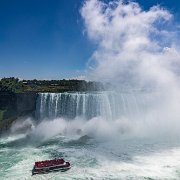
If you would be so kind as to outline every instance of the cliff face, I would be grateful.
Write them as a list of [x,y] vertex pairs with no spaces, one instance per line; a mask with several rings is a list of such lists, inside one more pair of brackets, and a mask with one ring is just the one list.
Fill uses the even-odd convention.
[[36,107],[36,105],[37,93],[17,93],[5,92],[1,92],[0,95],[0,132],[7,130],[10,126],[14,120],[16,120],[19,116],[32,115],[33,117]]
[[18,116],[22,116],[34,113],[36,108],[36,104],[37,94],[35,93],[18,93],[20,94],[16,94],[16,108]]

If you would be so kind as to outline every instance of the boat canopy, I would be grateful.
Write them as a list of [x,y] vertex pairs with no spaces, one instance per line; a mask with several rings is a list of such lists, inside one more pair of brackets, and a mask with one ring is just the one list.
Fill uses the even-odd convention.
[[35,167],[38,168],[46,167],[53,166],[61,165],[65,163],[64,159],[55,159],[53,160],[49,160],[43,161],[35,162]]

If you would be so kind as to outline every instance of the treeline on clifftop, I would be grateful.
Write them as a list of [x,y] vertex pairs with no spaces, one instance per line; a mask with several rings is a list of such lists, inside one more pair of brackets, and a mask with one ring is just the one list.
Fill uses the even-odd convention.
[[10,92],[14,93],[33,92],[53,92],[80,91],[95,91],[102,90],[104,89],[103,84],[99,82],[95,82],[91,81],[88,82],[84,80],[75,80],[77,79],[68,80],[62,79],[64,80],[35,80],[37,79],[31,80],[20,80],[17,78],[12,77],[8,78],[2,78],[0,81],[0,92]]
[[18,78],[11,77],[9,78],[2,78],[0,81],[0,91],[3,92],[13,92],[18,93],[23,91],[24,87],[23,88],[23,83],[21,81],[20,82]]

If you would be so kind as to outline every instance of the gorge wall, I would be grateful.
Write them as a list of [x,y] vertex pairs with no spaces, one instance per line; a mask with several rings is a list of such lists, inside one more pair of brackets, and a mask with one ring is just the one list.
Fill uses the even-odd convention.
[[19,93],[5,92],[1,92],[0,95],[0,133],[2,133],[4,131],[8,130],[13,121],[14,121],[19,117],[28,115],[33,116],[36,108],[36,105],[37,93]]

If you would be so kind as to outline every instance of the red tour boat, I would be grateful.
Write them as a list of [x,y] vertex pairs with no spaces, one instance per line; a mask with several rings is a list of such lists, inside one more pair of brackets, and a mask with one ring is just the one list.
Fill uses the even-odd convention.
[[50,172],[59,171],[65,171],[71,168],[70,164],[69,162],[65,162],[64,159],[53,159],[55,160],[50,160],[35,162],[35,164],[32,171],[32,175],[37,174],[41,174]]

